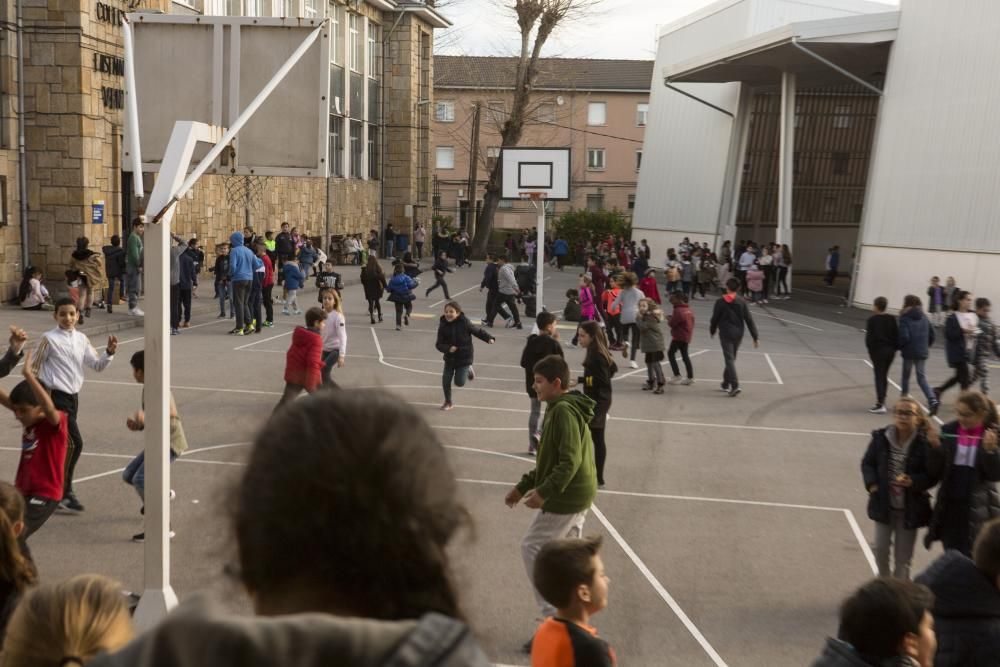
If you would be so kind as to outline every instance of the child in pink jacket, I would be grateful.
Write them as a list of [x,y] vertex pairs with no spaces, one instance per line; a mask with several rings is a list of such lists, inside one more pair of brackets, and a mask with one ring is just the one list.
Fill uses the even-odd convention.
[[765,274],[759,265],[755,263],[747,272],[746,276],[747,286],[752,293],[752,303],[757,304],[762,303],[767,304],[766,296],[764,293],[764,282]]

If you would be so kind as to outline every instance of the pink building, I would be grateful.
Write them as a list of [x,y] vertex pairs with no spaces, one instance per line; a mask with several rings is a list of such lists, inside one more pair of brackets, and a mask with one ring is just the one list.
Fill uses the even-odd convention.
[[[549,202],[550,215],[572,209],[619,209],[630,216],[634,207],[653,71],[653,61],[570,59],[542,59],[520,146],[567,147],[572,151],[571,202]],[[465,226],[469,196],[470,160],[473,150],[473,120],[476,103],[482,106],[478,147],[477,206],[481,206],[486,182],[500,151],[500,131],[512,104],[515,58],[447,56],[435,56],[432,143],[434,215],[451,216],[458,225]],[[502,201],[495,217],[495,228],[521,228],[534,226],[537,213],[530,202]]]

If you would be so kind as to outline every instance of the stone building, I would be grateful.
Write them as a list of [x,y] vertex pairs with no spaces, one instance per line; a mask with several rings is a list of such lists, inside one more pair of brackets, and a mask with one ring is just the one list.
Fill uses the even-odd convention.
[[[430,217],[431,183],[429,157],[433,30],[450,25],[429,0],[328,0],[194,0],[190,3],[166,0],[20,0],[23,16],[23,125],[25,137],[26,200],[20,197],[18,138],[19,121],[16,30],[17,0],[0,0],[5,38],[0,46],[0,292],[5,302],[16,292],[26,251],[30,265],[41,267],[49,284],[59,284],[78,236],[88,236],[94,248],[106,244],[113,234],[125,235],[141,204],[131,198],[131,174],[122,170],[124,71],[121,13],[142,11],[220,15],[329,17],[336,38],[331,40],[331,109],[330,114],[331,174],[330,178],[271,178],[255,184],[260,204],[249,215],[259,233],[288,222],[313,236],[360,233],[392,223],[398,230]],[[246,223],[246,208],[237,200],[244,184],[216,175],[203,177],[178,207],[173,226],[181,236],[197,235],[209,249]],[[22,210],[28,239],[22,239]],[[145,174],[148,193],[154,175]]]
[[[630,215],[634,206],[654,65],[653,61],[541,58],[520,146],[567,147],[571,149],[571,202],[548,202],[550,215],[572,209],[617,209]],[[481,207],[486,183],[500,152],[500,129],[512,104],[515,58],[491,57],[438,56],[435,61],[433,142],[435,165],[433,203],[436,214],[449,217],[464,227],[467,214],[474,106],[479,103],[481,110],[477,179],[477,207]],[[536,223],[535,208],[531,202],[502,201],[495,216],[495,228],[533,227]]]

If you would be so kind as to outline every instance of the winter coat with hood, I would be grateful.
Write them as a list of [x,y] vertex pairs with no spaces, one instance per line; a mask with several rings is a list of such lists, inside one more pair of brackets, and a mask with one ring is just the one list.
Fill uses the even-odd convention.
[[[445,317],[441,315],[437,334],[436,349],[443,353],[445,363],[455,367],[471,366],[474,358],[472,335],[488,343],[494,342],[495,338],[480,327],[473,325],[464,314],[460,313],[456,319],[449,322]],[[457,347],[456,351],[451,352],[450,347]]]
[[589,424],[593,419],[594,401],[578,392],[567,392],[547,403],[535,469],[525,474],[516,487],[522,495],[535,488],[543,499],[542,512],[555,514],[574,514],[589,509],[597,491],[596,467],[593,444]]
[[525,371],[526,390],[530,398],[538,397],[533,387],[534,381],[533,369],[536,363],[545,357],[553,354],[564,358],[562,346],[558,340],[549,335],[530,334],[521,355],[520,365]]
[[100,289],[107,286],[103,264],[102,256],[89,249],[78,250],[73,251],[71,257],[70,268],[79,272],[83,275],[87,282],[88,287],[92,289]]
[[106,245],[102,247],[102,252],[105,258],[105,270],[107,278],[118,278],[124,275],[126,270],[126,255],[125,250],[120,246]]
[[584,375],[579,378],[579,383],[583,389],[584,394],[595,402],[594,415],[590,424],[592,428],[605,428],[607,415],[612,403],[612,378],[618,369],[614,361],[609,361],[600,353],[588,353],[583,363]]
[[644,353],[653,353],[665,351],[665,345],[661,322],[662,312],[658,311],[656,313],[648,312],[641,316],[637,322],[640,334],[640,351]]
[[694,316],[690,306],[686,303],[678,303],[674,307],[668,322],[671,332],[671,340],[679,342],[690,343],[693,337],[694,329]]
[[381,299],[386,288],[387,284],[384,273],[380,272],[377,273],[369,272],[366,267],[361,270],[360,278],[364,291],[366,300],[376,301]]
[[945,321],[944,333],[946,341],[946,358],[949,365],[954,366],[960,363],[965,363],[969,362],[966,337],[958,318],[955,312],[952,312]]
[[879,661],[870,661],[862,657],[847,643],[838,639],[828,638],[822,654],[812,663],[812,667],[918,667],[916,662],[904,656],[898,656]]
[[596,318],[596,301],[591,286],[581,286],[578,291],[579,295],[580,313],[580,321],[593,320]]
[[404,273],[393,275],[385,289],[389,292],[388,300],[392,302],[398,302],[403,303],[412,301],[416,298],[412,291],[417,285],[416,281]]
[[928,448],[928,470],[930,475],[941,484],[936,496],[931,521],[924,542],[928,545],[942,536],[944,525],[965,514],[969,523],[968,534],[970,540],[974,539],[983,523],[993,518],[1000,517],[1000,495],[995,484],[1000,478],[1000,448],[989,453],[979,444],[975,453],[975,468],[968,500],[968,512],[957,506],[958,500],[950,497],[951,477],[955,472],[954,462],[958,445],[958,421],[946,423],[940,430],[941,446]]
[[718,331],[721,338],[732,341],[742,339],[746,327],[749,331],[753,340],[758,340],[758,332],[745,300],[733,293],[727,293],[716,301],[714,307],[710,325],[710,335],[714,335]]
[[88,662],[88,667],[252,667],[324,667],[330,665],[351,667],[490,667],[490,662],[479,648],[468,627],[461,622],[436,613],[427,613],[419,619],[390,621],[342,617],[317,612],[265,617],[233,616],[222,611],[219,604],[203,598],[197,598],[180,606],[158,625],[115,653],[101,655]]
[[926,360],[929,355],[929,349],[935,342],[935,332],[928,319],[924,314],[922,309],[918,307],[911,307],[899,316],[898,327],[898,342],[902,358],[913,360]]
[[916,581],[930,588],[935,598],[933,613],[938,645],[934,667],[993,667],[1000,663],[1000,589],[969,558],[954,550],[949,550],[930,565],[928,569],[917,577]]
[[229,253],[229,276],[232,282],[249,281],[253,280],[253,272],[262,265],[262,261],[244,244],[244,237],[242,232],[233,232],[230,237],[231,249]]
[[639,282],[639,287],[645,296],[658,304],[662,304],[655,275],[649,275],[642,278]]
[[[889,525],[892,506],[889,466],[891,451],[890,438],[896,438],[894,426],[873,430],[871,440],[861,464],[864,485],[866,490],[873,485],[878,485],[877,491],[869,495],[867,514],[870,520]],[[923,432],[917,432],[910,443],[903,465],[903,473],[911,477],[912,485],[903,490],[904,525],[906,529],[916,529],[928,525],[931,515],[931,503],[928,491],[937,482],[930,475],[927,468],[928,451],[930,447]]]
[[285,381],[291,384],[300,385],[310,392],[316,389],[321,383],[321,372],[324,367],[322,359],[322,337],[319,331],[302,326],[297,326],[293,333],[292,343],[286,354],[286,366],[284,376]]

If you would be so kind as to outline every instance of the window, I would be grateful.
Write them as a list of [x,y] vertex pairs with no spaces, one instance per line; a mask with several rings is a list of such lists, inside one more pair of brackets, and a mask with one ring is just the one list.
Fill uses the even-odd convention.
[[637,104],[637,118],[636,123],[638,127],[644,127],[647,125],[648,117],[649,103]]
[[588,169],[593,170],[601,170],[605,169],[605,149],[601,148],[591,148],[587,150],[588,160]]
[[360,15],[351,13],[349,16],[349,39],[350,69],[353,71],[361,71],[362,64],[361,59],[361,44],[359,31],[360,19]]
[[350,118],[360,120],[364,119],[364,81],[362,75],[355,72],[350,72]]
[[486,165],[488,172],[492,173],[500,154],[501,149],[498,147],[488,147],[486,155]]
[[367,119],[369,123],[375,124],[379,124],[380,104],[380,86],[379,82],[370,79],[368,83],[368,100]]
[[637,172],[640,171],[643,151],[638,149],[636,152],[636,165],[635,169]]
[[849,153],[843,152],[836,152],[832,154],[832,170],[834,175],[847,175],[849,172],[849,167],[850,157]]
[[500,100],[495,100],[493,101],[488,101],[487,104],[488,114],[489,118],[499,125],[502,125],[506,120],[506,105],[504,101]]
[[263,15],[263,0],[245,0],[244,7],[245,16],[252,17],[259,17]]
[[452,100],[439,100],[435,102],[435,120],[438,122],[455,122],[455,102]]
[[350,121],[350,151],[351,155],[350,174],[352,178],[362,178],[363,171],[362,170],[363,151],[362,140],[362,123],[358,121]]
[[604,198],[603,194],[588,194],[586,197],[586,204],[588,212],[596,212],[604,210]]
[[555,123],[555,105],[551,103],[542,103],[537,107],[536,118],[539,123]]
[[314,18],[317,14],[317,0],[304,0],[305,14],[305,18]]
[[369,77],[376,80],[380,79],[381,73],[380,29],[380,26],[370,22],[368,24],[368,67]]
[[379,173],[379,160],[380,156],[379,151],[378,135],[379,131],[378,127],[373,125],[369,125],[368,130],[367,146],[368,158],[369,178],[373,180],[378,180],[380,176]]
[[591,126],[601,126],[606,125],[606,102],[592,102],[588,104],[588,117],[587,124]]
[[330,116],[330,153],[329,158],[331,162],[330,167],[331,176],[344,177],[344,159],[343,126],[343,119],[338,116]]
[[432,196],[432,208],[435,212],[441,210],[441,205],[442,199],[441,194],[437,193]]
[[331,113],[338,115],[344,115],[346,108],[344,90],[344,71],[342,67],[335,65],[331,65],[330,93]]
[[843,129],[850,128],[852,123],[850,106],[844,105],[846,106],[836,106],[834,111],[833,126],[834,128]]
[[342,32],[344,25],[344,7],[340,5],[332,4],[329,10],[329,16],[331,23],[331,59],[334,64],[343,64],[343,50],[344,42]]
[[446,146],[440,146],[436,148],[436,169],[454,169],[454,157],[455,159],[454,147]]
[[635,208],[636,196],[635,194],[628,195],[627,209],[630,211],[634,211]]

